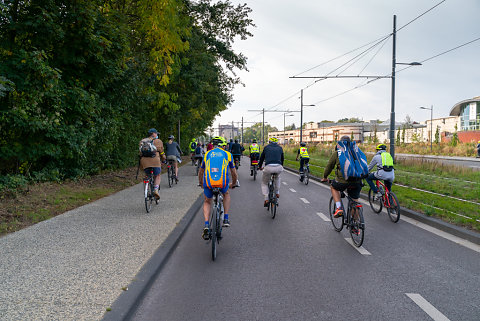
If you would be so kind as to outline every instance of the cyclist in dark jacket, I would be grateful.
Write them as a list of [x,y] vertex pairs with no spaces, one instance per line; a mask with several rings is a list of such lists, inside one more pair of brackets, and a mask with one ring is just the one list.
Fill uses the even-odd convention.
[[234,159],[234,161],[238,159],[239,165],[240,167],[240,161],[243,150],[244,152],[244,148],[243,146],[239,144],[238,139],[236,139],[231,148],[231,153]]
[[[259,164],[259,169],[263,171],[261,186],[265,201],[263,206],[268,207],[268,183],[270,179],[271,174],[277,174],[275,182],[275,191],[277,198],[279,198],[280,174],[283,170],[284,157],[284,153],[282,147],[276,143],[279,141],[276,137],[271,137],[269,140],[269,144],[265,146],[260,157]],[[262,165],[265,160],[265,167],[263,170]]]

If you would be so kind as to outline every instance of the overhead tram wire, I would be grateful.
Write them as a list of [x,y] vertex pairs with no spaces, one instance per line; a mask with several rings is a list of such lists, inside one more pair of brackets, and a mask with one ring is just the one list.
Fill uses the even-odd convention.
[[413,19],[409,22],[401,27],[397,29],[397,32],[408,26],[408,25],[412,23],[424,15],[431,11],[435,8],[447,0],[443,0],[437,4],[420,15]]
[[[356,86],[355,87],[335,95],[325,99],[319,101],[314,103],[315,105],[332,99],[360,88],[370,84],[371,83],[376,81],[382,79],[381,77],[378,77],[367,81],[365,84]],[[477,38],[472,40],[448,50],[441,53],[420,61],[423,65],[423,63],[434,59],[445,54],[453,51],[460,48],[472,43],[480,40],[480,37]],[[413,66],[405,66],[407,67],[397,70],[397,74],[398,73],[407,69],[411,68]],[[386,73],[385,77],[389,75],[387,74]]]
[[[297,74],[289,78],[295,78],[307,72],[317,68],[328,63],[343,57],[349,54],[365,47],[373,43],[380,43],[392,36],[392,33],[377,39],[357,48],[350,51],[342,55],[338,56],[320,64],[306,70]],[[445,2],[447,0],[442,0],[442,1],[416,17],[401,27],[397,29],[397,33],[409,25],[423,16],[437,7],[441,4]],[[329,74],[333,73],[335,70],[329,73]],[[341,66],[338,68],[337,69],[341,68]],[[373,47],[376,46],[375,44]]]

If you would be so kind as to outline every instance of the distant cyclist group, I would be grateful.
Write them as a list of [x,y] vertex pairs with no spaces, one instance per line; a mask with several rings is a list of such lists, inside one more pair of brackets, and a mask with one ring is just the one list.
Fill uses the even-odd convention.
[[[373,200],[381,199],[385,191],[378,190],[378,186],[384,186],[387,191],[391,190],[394,179],[393,157],[386,151],[387,147],[384,143],[377,145],[375,154],[368,165],[365,155],[348,136],[343,136],[337,143],[324,170],[321,182],[329,182],[334,206],[332,217],[337,218],[344,216],[344,209],[341,200],[343,192],[347,193],[353,202],[358,203],[359,196],[363,185],[361,180],[365,179],[371,190]],[[222,137],[216,136],[205,146],[194,139],[190,142],[189,147],[192,165],[197,165],[198,171],[198,185],[202,187],[204,192],[204,202],[203,206],[204,222],[202,236],[206,241],[212,238],[211,217],[213,196],[220,193],[223,197],[221,226],[230,227],[230,211],[231,197],[229,191],[237,186],[238,180],[237,170],[240,165],[241,156],[245,149],[238,141],[232,139],[228,142]],[[283,149],[278,143],[278,139],[272,136],[262,150],[255,138],[249,146],[250,175],[255,177],[257,168],[263,171],[261,183],[261,191],[264,197],[264,207],[270,207],[272,194],[274,194],[275,202],[280,196],[280,182],[285,158]],[[175,167],[175,178],[178,182],[178,164],[181,160],[182,152],[173,135],[168,136],[168,142],[164,148],[163,142],[159,139],[157,130],[153,128],[148,131],[148,136],[140,141],[140,163],[147,176],[153,174],[153,194],[157,201],[160,197],[159,193],[161,166],[161,162],[170,161]],[[296,159],[299,163],[300,182],[305,179],[304,173],[309,166],[310,158],[308,148],[305,142],[301,142],[299,148],[296,152]],[[331,181],[327,177],[335,170],[335,179]],[[374,184],[378,180],[383,180],[385,185]],[[353,208],[353,220],[359,217]],[[376,172],[369,172],[376,167]],[[357,229],[362,227],[358,224]]]

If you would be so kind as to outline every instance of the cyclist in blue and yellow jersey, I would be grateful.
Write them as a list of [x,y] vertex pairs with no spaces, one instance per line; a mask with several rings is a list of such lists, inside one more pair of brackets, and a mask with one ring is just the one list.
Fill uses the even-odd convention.
[[304,165],[308,164],[310,157],[309,159],[308,149],[305,142],[302,142],[301,141],[299,150],[297,152],[296,160],[297,162],[300,155],[300,166],[299,170],[300,174],[300,181],[303,182],[304,176]]
[[377,194],[376,197],[381,197],[381,195],[378,195],[379,191],[378,191],[376,186],[373,182],[373,180],[384,180],[386,188],[390,191],[395,177],[394,173],[393,160],[392,156],[386,150],[387,146],[384,144],[379,144],[376,148],[377,152],[372,159],[368,167],[369,171],[373,169],[377,165],[377,171],[370,173],[366,179],[366,181],[369,185],[373,193]]
[[231,153],[221,148],[227,145],[223,137],[217,136],[212,139],[212,142],[214,148],[205,154],[198,176],[200,186],[203,186],[205,198],[203,208],[205,224],[203,231],[202,237],[207,240],[209,235],[209,217],[212,205],[213,189],[214,187],[220,188],[221,193],[223,194],[224,216],[223,227],[229,227],[230,223],[228,215],[230,207],[229,178],[229,174],[231,171],[232,181],[231,188],[233,189],[236,185],[238,176],[233,162],[233,158]]
[[253,167],[253,161],[256,161],[258,165],[258,161],[260,156],[260,147],[257,143],[257,141],[255,138],[252,140],[252,144],[250,144],[249,148],[250,156],[251,176],[253,176],[253,170],[252,165]]

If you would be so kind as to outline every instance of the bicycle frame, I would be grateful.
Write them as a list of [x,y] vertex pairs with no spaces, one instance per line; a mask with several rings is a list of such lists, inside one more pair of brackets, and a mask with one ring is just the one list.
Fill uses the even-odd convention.
[[390,193],[390,191],[382,181],[378,179],[376,181],[376,186],[378,191],[382,190],[382,188],[385,192],[382,196],[383,205],[387,208],[391,207],[390,200],[390,199],[391,198],[387,197]]

